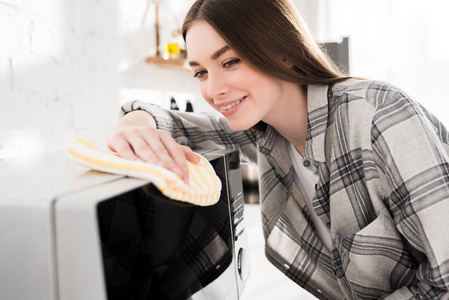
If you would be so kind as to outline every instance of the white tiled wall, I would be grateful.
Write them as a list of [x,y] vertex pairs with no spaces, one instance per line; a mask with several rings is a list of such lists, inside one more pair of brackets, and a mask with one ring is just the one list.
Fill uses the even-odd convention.
[[[132,98],[156,99],[164,105],[174,94],[182,101],[188,98],[196,103],[200,98],[197,85],[189,72],[162,69],[145,63],[145,58],[155,52],[154,5],[152,0],[78,0],[1,0],[0,8],[0,158],[63,148],[76,135],[87,135],[101,141],[116,121],[119,108],[121,103]],[[164,1],[161,22],[167,24],[167,28],[182,21],[183,15],[173,18],[178,0]],[[182,1],[188,6],[190,1]]]

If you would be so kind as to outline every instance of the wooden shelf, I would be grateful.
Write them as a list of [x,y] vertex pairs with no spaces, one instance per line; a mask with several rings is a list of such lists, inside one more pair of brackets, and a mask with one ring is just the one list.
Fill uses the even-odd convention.
[[156,65],[162,67],[173,68],[179,70],[190,71],[189,67],[188,67],[185,59],[165,59],[161,57],[153,56],[155,57],[147,57],[146,61],[147,63]]

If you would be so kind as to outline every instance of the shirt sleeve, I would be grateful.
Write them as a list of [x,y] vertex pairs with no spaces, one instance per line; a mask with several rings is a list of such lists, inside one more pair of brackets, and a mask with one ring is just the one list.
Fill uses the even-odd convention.
[[257,132],[253,130],[236,131],[230,128],[225,118],[215,113],[201,113],[183,112],[164,109],[156,105],[147,102],[139,101],[132,101],[124,104],[121,111],[121,116],[132,111],[139,110],[143,110],[149,113],[154,117],[158,129],[166,130],[170,132],[175,140],[182,145],[186,145],[194,149],[203,149],[234,148],[239,150],[241,160],[247,162],[256,163],[257,159],[257,148],[256,144],[257,138]]
[[371,139],[378,166],[382,173],[390,194],[384,201],[388,207],[398,230],[402,234],[406,245],[405,249],[411,253],[415,261],[415,277],[406,285],[384,299],[440,299],[449,296],[449,162],[448,132],[440,122],[417,103],[412,101],[407,95],[398,92],[377,108],[372,126]]

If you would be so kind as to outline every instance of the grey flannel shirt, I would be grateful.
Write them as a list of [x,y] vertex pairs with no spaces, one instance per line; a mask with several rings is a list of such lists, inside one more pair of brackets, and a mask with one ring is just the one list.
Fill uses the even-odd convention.
[[212,114],[197,114],[163,110],[147,103],[135,101],[122,106],[123,113],[142,108],[154,116],[159,128],[169,130],[177,141],[193,148],[238,148],[243,160],[257,163],[259,167],[259,188],[267,259],[292,280],[320,299],[449,299],[449,134],[440,122],[401,90],[386,83],[360,80],[351,80],[331,86],[308,86],[308,130],[303,164],[319,176],[313,201],[314,210],[328,229],[333,241],[333,251],[327,250],[315,232],[309,211],[294,180],[294,173],[287,149],[288,142],[270,126],[263,133],[252,130],[233,131],[222,117]]

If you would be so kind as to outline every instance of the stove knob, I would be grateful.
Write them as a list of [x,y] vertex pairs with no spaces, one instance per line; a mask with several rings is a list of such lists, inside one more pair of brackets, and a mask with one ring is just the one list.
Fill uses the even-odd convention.
[[237,260],[237,265],[240,278],[244,281],[248,278],[250,271],[249,255],[246,249],[242,247],[242,248],[239,249]]

